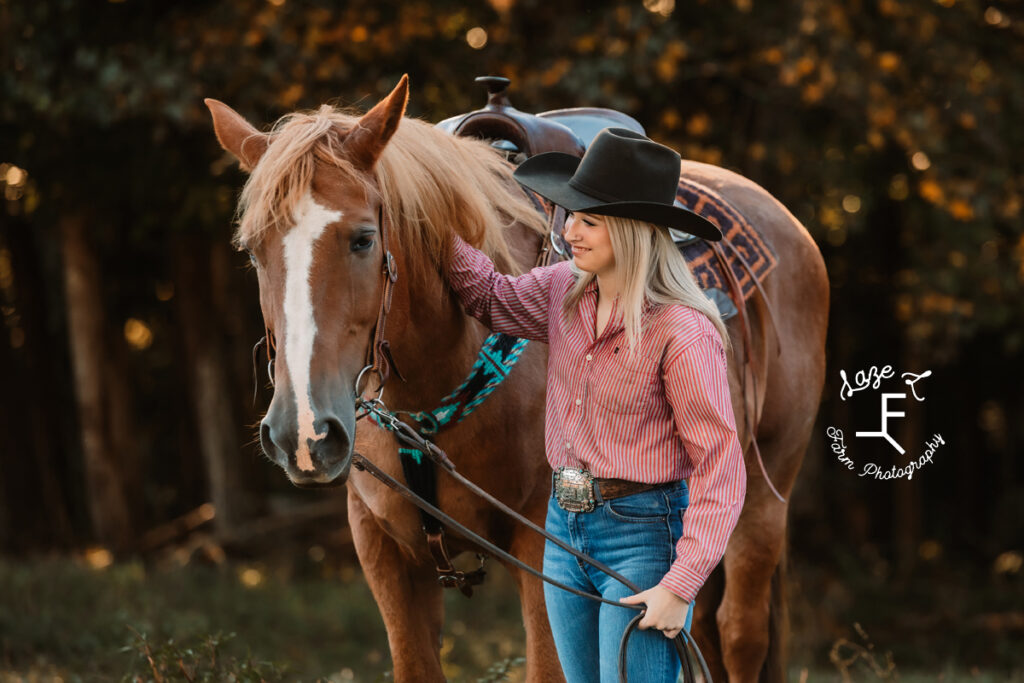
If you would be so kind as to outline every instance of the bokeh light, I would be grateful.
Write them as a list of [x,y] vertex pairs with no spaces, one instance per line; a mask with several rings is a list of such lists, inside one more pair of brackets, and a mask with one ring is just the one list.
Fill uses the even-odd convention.
[[247,587],[252,588],[259,586],[263,581],[263,573],[258,569],[252,567],[248,567],[241,570],[239,574],[239,578],[243,585]]
[[911,158],[911,165],[917,170],[921,171],[926,170],[931,166],[931,162],[928,156],[922,151],[918,151],[913,154]]
[[671,15],[675,7],[675,0],[643,0],[643,5],[646,10],[660,15],[666,17]]
[[470,47],[474,49],[481,49],[487,44],[487,33],[482,27],[475,27],[466,32],[466,40]]
[[152,332],[148,326],[140,320],[133,318],[129,318],[124,325],[124,335],[125,339],[131,347],[137,350],[143,350],[147,348],[152,344],[153,338]]

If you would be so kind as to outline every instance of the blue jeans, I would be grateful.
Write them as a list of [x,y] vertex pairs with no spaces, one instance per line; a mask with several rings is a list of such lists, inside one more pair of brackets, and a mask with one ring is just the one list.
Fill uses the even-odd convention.
[[[552,491],[547,513],[546,530],[576,549],[605,564],[645,590],[658,584],[676,558],[675,545],[682,534],[683,515],[689,503],[689,491],[685,480],[671,485],[602,502],[591,512],[568,512],[559,507]],[[599,679],[603,683],[618,683],[618,654],[621,638],[628,623],[640,611],[630,607],[609,605],[578,596],[545,582],[544,589],[547,611],[560,663],[568,683],[591,683]],[[628,683],[675,683],[682,664],[671,641],[661,630],[636,628],[630,637],[626,655]],[[573,556],[550,541],[546,541],[542,571],[554,579],[585,592],[614,601],[634,593],[617,580]],[[690,631],[693,608],[691,604],[684,627]]]

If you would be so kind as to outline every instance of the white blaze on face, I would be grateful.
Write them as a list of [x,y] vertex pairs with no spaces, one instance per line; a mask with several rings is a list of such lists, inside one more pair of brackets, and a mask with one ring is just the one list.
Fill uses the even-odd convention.
[[308,191],[297,206],[294,215],[295,225],[283,239],[286,280],[284,302],[285,325],[284,348],[288,370],[295,396],[296,405],[298,444],[296,454],[296,463],[299,470],[314,470],[308,441],[318,441],[327,435],[317,433],[314,425],[315,415],[311,404],[310,371],[315,337],[317,330],[311,298],[310,275],[315,245],[327,225],[340,220],[342,213],[317,204]]

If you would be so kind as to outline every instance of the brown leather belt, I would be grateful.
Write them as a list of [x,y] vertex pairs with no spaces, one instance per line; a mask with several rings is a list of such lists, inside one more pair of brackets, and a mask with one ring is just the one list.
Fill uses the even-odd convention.
[[638,482],[620,479],[606,478],[595,478],[594,482],[600,493],[601,498],[605,500],[616,498],[666,486],[674,482],[653,483],[648,483]]

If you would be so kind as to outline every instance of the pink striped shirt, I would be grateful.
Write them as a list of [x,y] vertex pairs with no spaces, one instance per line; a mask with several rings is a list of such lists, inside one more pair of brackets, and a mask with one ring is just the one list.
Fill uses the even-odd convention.
[[659,584],[690,603],[721,558],[741,511],[746,491],[746,472],[731,403],[725,352],[717,329],[704,315],[685,305],[648,306],[641,321],[645,326],[637,356],[629,357],[621,314],[616,305],[601,336],[594,339],[598,292],[596,281],[589,285],[571,321],[561,314],[561,303],[575,281],[568,261],[534,269],[518,277],[498,273],[488,257],[456,236],[448,280],[468,313],[493,330],[549,344],[545,433],[546,455],[551,466],[586,467],[597,477],[656,483],[686,479],[691,493],[675,561]]

